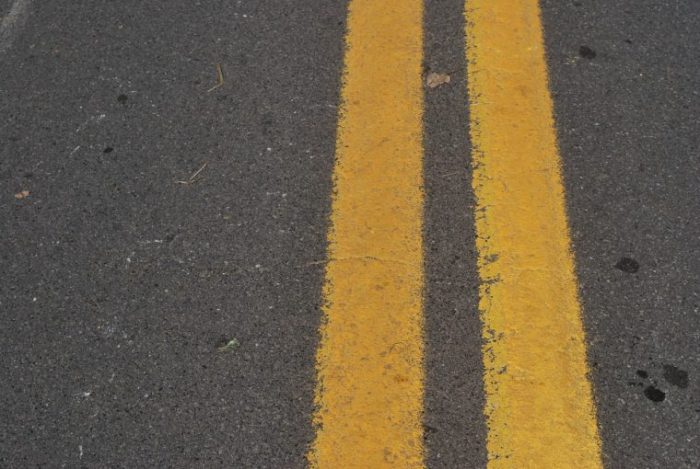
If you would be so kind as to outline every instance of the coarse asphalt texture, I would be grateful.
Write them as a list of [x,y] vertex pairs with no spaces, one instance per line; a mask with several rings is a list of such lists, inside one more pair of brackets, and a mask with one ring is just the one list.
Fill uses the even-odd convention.
[[[314,0],[170,2],[27,2],[0,57],[0,467],[303,467],[313,432],[314,358],[317,345],[343,55],[347,3]],[[542,1],[541,6],[571,228],[605,465],[610,468],[700,468],[700,134],[700,4],[692,0]],[[463,0],[425,0],[424,70],[451,74],[451,83],[424,92],[426,377],[424,431],[428,467],[482,467],[486,464],[484,405],[468,119]],[[2,1],[0,15],[6,18],[15,2]],[[216,88],[218,64],[225,80]]]

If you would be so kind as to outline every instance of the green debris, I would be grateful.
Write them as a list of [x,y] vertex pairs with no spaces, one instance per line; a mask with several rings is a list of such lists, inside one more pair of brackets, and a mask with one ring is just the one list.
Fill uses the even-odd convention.
[[237,348],[240,344],[236,338],[232,338],[222,345],[218,347],[218,351],[223,353],[224,352],[230,352]]

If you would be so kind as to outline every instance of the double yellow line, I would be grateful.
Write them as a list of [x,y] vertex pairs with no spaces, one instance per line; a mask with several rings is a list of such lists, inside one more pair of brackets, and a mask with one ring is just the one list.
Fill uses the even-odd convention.
[[[324,294],[324,319],[317,356],[316,437],[308,456],[312,468],[423,467],[425,460],[422,425],[424,376],[423,363],[423,202],[422,87],[423,0],[384,1],[350,0],[341,111],[338,128],[333,202]],[[591,388],[587,375],[585,343],[567,223],[538,4],[536,0],[466,0],[467,46],[474,193],[476,197],[478,264],[481,279],[480,306],[483,325],[488,467],[600,468],[601,460]]]

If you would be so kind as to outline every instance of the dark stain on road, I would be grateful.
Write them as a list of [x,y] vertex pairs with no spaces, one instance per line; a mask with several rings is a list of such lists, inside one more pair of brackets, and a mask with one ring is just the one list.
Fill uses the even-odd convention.
[[124,104],[126,103],[128,99],[127,95],[123,94],[121,94],[117,97],[117,101],[122,104]]
[[664,365],[663,367],[664,371],[663,376],[668,383],[680,388],[683,389],[687,388],[689,384],[688,372],[684,370],[680,369],[675,366],[671,365]]
[[430,434],[439,432],[437,428],[427,424],[423,424],[424,431],[424,435]]
[[637,370],[636,373],[640,378],[644,379],[648,378],[648,372],[644,370]]
[[112,152],[113,150],[113,148],[111,147],[106,147],[103,151],[103,153],[108,154]]
[[596,56],[596,51],[591,48],[585,45],[582,45],[579,49],[579,55],[583,58],[590,60],[594,59]]
[[615,265],[616,268],[624,272],[629,273],[635,273],[639,271],[640,265],[637,261],[631,258],[627,257],[622,257]]
[[659,389],[652,385],[648,385],[644,390],[644,395],[650,400],[654,402],[661,402],[665,400],[666,394],[665,392]]

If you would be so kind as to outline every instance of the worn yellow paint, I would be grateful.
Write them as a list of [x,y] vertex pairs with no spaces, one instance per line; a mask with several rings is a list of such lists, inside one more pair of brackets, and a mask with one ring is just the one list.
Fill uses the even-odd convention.
[[422,92],[421,73],[422,51],[422,0],[391,2],[371,0],[350,0],[342,101],[338,128],[329,247],[324,292],[324,319],[317,356],[316,437],[308,455],[311,467],[333,469],[359,467],[423,467],[422,428],[423,373],[422,264]]
[[488,468],[601,468],[601,457],[591,385],[589,381],[583,328],[565,207],[565,202],[547,72],[538,0],[466,0],[468,74],[474,171],[473,186],[477,200],[476,230],[481,282],[480,305],[483,323],[487,430]]

